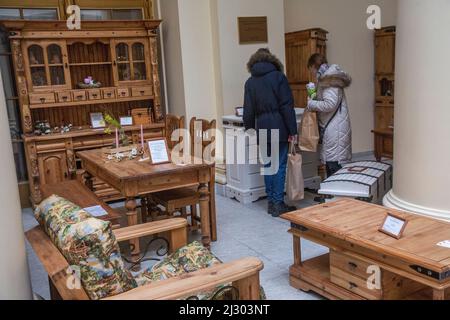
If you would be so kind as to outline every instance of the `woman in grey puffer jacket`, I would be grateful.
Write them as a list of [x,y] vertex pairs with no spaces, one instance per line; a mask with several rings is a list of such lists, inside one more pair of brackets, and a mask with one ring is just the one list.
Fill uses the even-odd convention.
[[346,73],[337,65],[328,65],[326,59],[319,54],[315,54],[310,59],[308,66],[312,72],[317,75],[317,96],[315,100],[310,99],[307,106],[308,110],[318,112],[319,124],[322,128],[326,128],[324,133],[321,154],[321,161],[327,165],[327,176],[332,175],[342,168],[340,163],[351,161],[352,155],[352,134],[351,125],[348,107],[344,89],[350,86],[352,81],[350,76]]

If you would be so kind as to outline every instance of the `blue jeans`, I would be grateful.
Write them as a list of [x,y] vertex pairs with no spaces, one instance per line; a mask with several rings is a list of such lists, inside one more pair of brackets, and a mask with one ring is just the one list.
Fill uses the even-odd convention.
[[[277,173],[274,175],[266,175],[265,178],[266,193],[269,201],[275,204],[279,204],[284,203],[285,184],[286,176],[287,163],[288,155],[289,143],[285,142],[279,142],[279,167]],[[269,168],[271,164],[270,163],[264,166],[267,168]],[[267,150],[271,150],[269,145]]]

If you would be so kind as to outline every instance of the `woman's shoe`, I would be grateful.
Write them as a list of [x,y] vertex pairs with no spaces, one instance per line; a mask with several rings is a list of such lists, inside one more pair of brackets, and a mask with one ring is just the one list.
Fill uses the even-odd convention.
[[271,215],[272,215],[274,211],[274,203],[271,201],[268,202],[268,206],[267,213]]
[[274,205],[274,209],[272,215],[273,217],[277,218],[281,215],[289,212],[296,211],[297,209],[297,208],[293,206],[289,206],[283,202],[284,203],[279,203]]

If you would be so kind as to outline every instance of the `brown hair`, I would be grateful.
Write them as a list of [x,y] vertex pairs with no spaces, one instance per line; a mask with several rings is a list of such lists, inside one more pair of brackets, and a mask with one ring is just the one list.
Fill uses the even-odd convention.
[[308,63],[308,68],[315,67],[317,70],[323,64],[328,63],[327,59],[322,54],[316,53],[309,58]]

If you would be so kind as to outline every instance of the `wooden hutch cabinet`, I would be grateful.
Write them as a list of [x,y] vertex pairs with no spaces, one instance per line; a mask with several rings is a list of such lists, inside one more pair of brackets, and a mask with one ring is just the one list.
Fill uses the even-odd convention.
[[[76,156],[77,151],[113,145],[114,137],[104,133],[104,129],[93,129],[90,125],[90,114],[98,112],[109,113],[116,117],[131,115],[133,109],[148,109],[152,121],[144,125],[144,135],[146,139],[164,136],[164,116],[161,109],[156,30],[161,22],[154,20],[137,21],[82,21],[81,30],[68,30],[65,21],[4,21],[0,23],[8,30],[10,41],[20,107],[23,134],[32,199],[33,203],[39,202],[41,198],[40,186],[70,179],[81,179],[83,172],[79,161]],[[110,200],[118,196],[116,191],[98,179],[93,186],[99,196],[106,200]],[[125,130],[131,141],[138,143],[140,136],[140,126],[127,126]],[[47,122],[52,130],[46,134],[38,134],[35,127],[38,122]],[[91,89],[83,85],[84,79],[90,76],[102,84]],[[61,128],[70,124],[72,128],[69,132],[61,133]]]
[[294,97],[295,107],[305,108],[307,104],[307,94],[306,85],[310,82],[314,82],[307,67],[309,57],[315,53],[319,53],[326,56],[326,44],[328,32],[322,29],[316,28],[296,32],[286,33],[285,35],[286,57],[286,72]]
[[395,45],[396,27],[386,27],[375,32],[375,125],[373,132],[375,136],[375,157],[379,160],[384,157],[393,159],[394,114],[395,72]]

